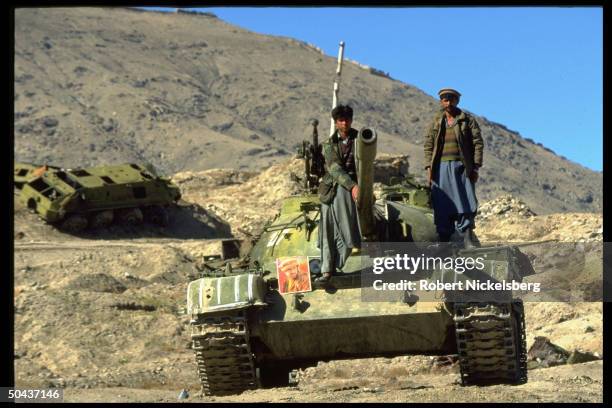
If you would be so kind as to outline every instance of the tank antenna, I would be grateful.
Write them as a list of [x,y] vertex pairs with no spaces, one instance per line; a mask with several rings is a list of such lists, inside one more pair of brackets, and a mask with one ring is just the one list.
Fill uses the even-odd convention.
[[[340,40],[339,47],[336,74],[333,87],[333,91],[332,110],[337,106],[341,75],[342,65],[344,52],[345,42]],[[335,119],[331,118],[330,133],[330,137],[335,131],[335,125],[334,120]]]

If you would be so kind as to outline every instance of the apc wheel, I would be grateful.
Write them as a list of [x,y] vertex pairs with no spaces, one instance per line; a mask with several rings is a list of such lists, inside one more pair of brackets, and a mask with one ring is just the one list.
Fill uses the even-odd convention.
[[143,216],[142,211],[138,208],[132,208],[130,209],[126,209],[121,211],[119,215],[119,222],[124,225],[137,225],[143,222]]
[[145,208],[144,212],[144,216],[147,221],[157,225],[163,226],[167,226],[169,223],[169,217],[168,213],[164,207],[158,206],[153,206]]
[[91,218],[90,225],[93,228],[102,228],[106,227],[111,224],[114,218],[113,210],[102,211],[97,213]]
[[60,226],[63,230],[70,232],[78,232],[83,230],[87,227],[88,223],[88,219],[81,215],[71,215],[62,222]]

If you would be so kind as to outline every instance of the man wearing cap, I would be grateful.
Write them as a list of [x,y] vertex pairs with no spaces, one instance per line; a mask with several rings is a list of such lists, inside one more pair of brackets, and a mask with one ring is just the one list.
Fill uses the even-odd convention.
[[336,270],[343,267],[353,248],[360,248],[361,241],[356,204],[359,192],[357,181],[354,150],[358,131],[351,127],[353,116],[353,109],[347,105],[338,105],[333,109],[331,114],[335,124],[336,130],[331,137],[322,143],[322,149],[325,162],[325,172],[319,187],[319,196],[321,203],[321,213],[319,224],[318,246],[321,251],[321,268],[322,276],[315,281],[322,283],[328,282]]
[[447,242],[455,232],[462,237],[466,248],[473,247],[475,239],[473,235],[474,220],[477,210],[478,202],[475,193],[475,184],[478,179],[478,171],[482,164],[484,145],[480,128],[473,116],[463,111],[457,107],[461,94],[454,89],[446,88],[439,91],[441,110],[435,115],[431,124],[427,130],[424,146],[425,164],[431,189],[435,225],[441,241]]

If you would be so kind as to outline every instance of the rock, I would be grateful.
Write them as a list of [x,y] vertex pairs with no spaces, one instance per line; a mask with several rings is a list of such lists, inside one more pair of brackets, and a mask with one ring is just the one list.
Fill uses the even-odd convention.
[[81,66],[77,66],[77,67],[73,69],[73,72],[78,76],[80,76],[84,74],[84,73],[88,71],[89,70],[85,67]]
[[32,75],[28,74],[21,74],[23,75],[16,76],[14,80],[17,83],[24,83],[34,78]]
[[187,399],[189,398],[189,394],[187,390],[185,389],[184,389],[179,393],[178,398],[179,400],[183,399]]
[[111,132],[117,128],[118,128],[118,125],[116,121],[111,118],[102,125],[102,129],[107,132]]
[[18,132],[26,134],[27,133],[29,133],[33,131],[33,127],[29,124],[25,124],[27,125],[22,125],[18,127],[17,128]]
[[142,88],[146,86],[149,82],[149,80],[147,79],[138,79],[132,82],[132,86],[138,88]]
[[593,202],[593,195],[589,192],[590,193],[586,193],[584,196],[579,198],[578,201],[583,203],[587,203],[588,204]]
[[599,360],[599,358],[592,353],[590,352],[582,352],[578,350],[574,350],[569,356],[567,359],[567,364],[577,364],[592,361]]
[[537,336],[534,340],[534,344],[532,345],[527,354],[529,361],[538,361],[538,366],[543,367],[549,367],[557,365],[566,364],[570,353],[558,346],[550,342],[548,338],[541,336]]
[[58,124],[59,123],[57,119],[50,117],[48,117],[43,120],[43,124],[44,126],[49,128],[54,127],[56,127]]
[[512,215],[517,215],[526,218],[538,215],[530,209],[524,202],[510,194],[505,194],[481,205],[478,211],[478,215],[480,219],[486,219],[495,216],[499,216],[503,214],[504,217],[508,217]]
[[458,355],[454,354],[455,355],[447,355],[434,357],[433,362],[433,366],[436,367],[440,367],[451,366],[456,363],[457,363],[458,359]]
[[401,179],[409,175],[409,155],[396,156],[383,154],[376,158],[374,166],[374,182],[388,184],[392,184],[392,178],[397,178]]

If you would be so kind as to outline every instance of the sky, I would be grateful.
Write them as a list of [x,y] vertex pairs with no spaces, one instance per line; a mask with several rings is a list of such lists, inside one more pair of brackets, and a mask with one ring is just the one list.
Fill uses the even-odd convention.
[[187,9],[214,13],[224,21],[258,33],[291,37],[319,47],[327,55],[337,57],[339,41],[345,41],[345,57],[388,73],[393,78],[418,88],[436,98],[438,89],[452,87],[462,93],[460,107],[498,123],[551,149],[556,153],[593,170],[602,171],[603,160],[603,9],[599,7],[466,7],[459,8],[370,7],[214,7]]

